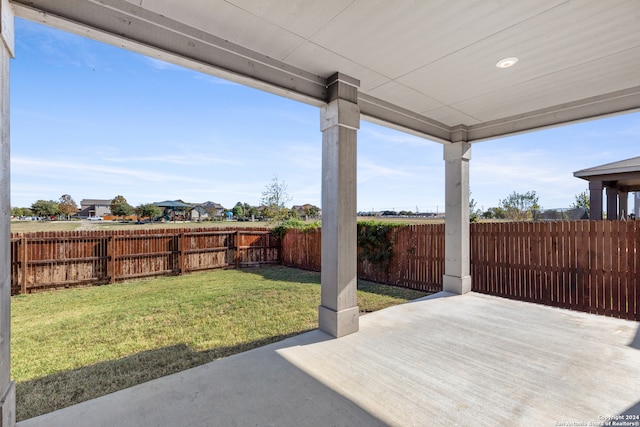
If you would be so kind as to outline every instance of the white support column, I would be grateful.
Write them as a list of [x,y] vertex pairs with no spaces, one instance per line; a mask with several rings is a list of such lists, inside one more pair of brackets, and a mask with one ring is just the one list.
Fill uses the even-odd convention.
[[10,88],[9,81],[9,61],[14,55],[14,15],[8,0],[1,0],[0,5],[0,36],[3,40],[0,44],[0,427],[15,427],[15,385],[10,376],[10,312],[11,272],[10,264],[11,260],[10,247],[10,140],[9,135],[10,111],[9,94]]
[[321,108],[322,154],[322,246],[321,273],[321,304],[319,308],[319,329],[335,337],[340,337],[357,331],[359,311],[356,298],[357,280],[356,176],[357,132],[360,120],[360,113],[357,101],[357,89],[359,81],[337,73],[328,79],[328,89],[327,104]]
[[444,145],[445,175],[445,273],[443,277],[443,291],[459,294],[463,294],[471,291],[470,261],[470,236],[469,213],[469,161],[471,157],[471,146],[466,140]]

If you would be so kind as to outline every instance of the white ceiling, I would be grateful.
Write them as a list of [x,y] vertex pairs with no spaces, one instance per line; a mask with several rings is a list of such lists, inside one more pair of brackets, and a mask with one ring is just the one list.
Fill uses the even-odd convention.
[[[640,0],[538,0],[516,1],[492,0],[463,1],[441,0],[136,0],[12,0],[17,15],[93,38],[319,106],[325,99],[325,79],[337,71],[359,80],[360,105],[363,117],[446,143],[455,137],[475,141],[569,122],[640,110]],[[496,61],[515,55],[520,61],[510,69],[497,69]]]

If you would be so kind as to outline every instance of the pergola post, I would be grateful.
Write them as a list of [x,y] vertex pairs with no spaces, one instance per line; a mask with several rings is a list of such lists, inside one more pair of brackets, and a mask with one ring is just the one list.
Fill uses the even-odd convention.
[[471,144],[465,141],[461,141],[444,145],[445,175],[445,270],[443,278],[443,291],[459,294],[463,294],[471,291],[470,260],[470,236],[469,213],[469,161],[471,157]]
[[618,191],[617,187],[613,186],[606,187],[607,209],[607,219],[612,221],[618,219]]
[[602,189],[603,191],[603,182],[601,181],[591,180],[593,181],[589,181],[590,201],[590,220],[602,220],[603,204]]
[[2,42],[0,48],[0,427],[13,427],[15,423],[15,383],[11,381],[10,372],[10,343],[11,271],[10,264],[11,260],[10,237],[10,140],[9,136],[10,112],[9,94],[10,88],[9,81],[9,63],[14,51],[14,15],[8,0],[1,0],[0,5],[0,35]]
[[619,212],[617,220],[618,219],[626,219],[629,217],[628,204],[628,192],[619,189],[618,194],[618,204]]
[[321,108],[322,154],[322,218],[321,303],[319,310],[319,329],[335,337],[340,337],[357,331],[359,311],[356,299],[357,280],[356,179],[357,130],[360,122],[360,111],[358,105],[358,81],[337,72],[327,80],[327,104]]

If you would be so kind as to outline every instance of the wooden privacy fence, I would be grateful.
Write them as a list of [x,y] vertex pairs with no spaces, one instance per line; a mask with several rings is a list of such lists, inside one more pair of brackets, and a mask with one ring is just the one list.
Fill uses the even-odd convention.
[[[382,268],[365,260],[358,260],[358,278],[397,286],[426,291],[438,291],[442,289],[442,277],[444,273],[444,224],[433,224],[431,225],[413,225],[394,228],[391,232],[394,243],[393,248],[393,255],[388,265]],[[320,271],[321,263],[321,230],[305,230],[289,229],[282,240],[281,259],[282,265],[310,270]]]
[[243,229],[237,230],[203,228],[195,229],[135,230],[14,233],[11,239],[11,256],[12,294],[25,293],[46,289],[110,283],[130,279],[154,276],[173,275],[202,270],[279,262],[279,243],[268,229]]
[[[573,221],[559,222],[480,223],[471,225],[471,270],[473,290],[482,293],[626,319],[640,320],[640,221]],[[364,261],[358,261],[358,277],[387,284],[429,291],[442,291],[442,276],[444,272],[444,224],[427,224],[397,227],[394,231],[393,255],[387,268],[381,268]],[[288,230],[282,244],[282,263],[289,266],[319,271],[321,254],[321,230],[311,231]]]
[[[515,299],[640,321],[640,221],[574,221],[562,222],[479,223],[471,225],[471,263],[472,285],[474,291]],[[280,262],[288,266],[319,271],[321,264],[321,230],[288,230],[280,244],[268,229],[203,229],[115,231],[44,232],[12,235],[11,244],[12,294],[55,288],[107,283],[140,277],[170,275],[217,268]],[[444,224],[428,224],[395,227],[392,232],[393,255],[384,268],[361,259],[358,263],[358,276],[363,279],[426,291],[441,291],[444,271]]]
[[515,299],[632,320],[640,320],[640,221],[574,221],[570,222],[500,223],[471,224],[472,287],[474,291]]

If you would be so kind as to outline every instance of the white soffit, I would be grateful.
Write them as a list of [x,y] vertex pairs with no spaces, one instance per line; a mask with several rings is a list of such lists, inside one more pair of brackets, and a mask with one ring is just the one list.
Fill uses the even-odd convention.
[[[533,0],[506,2],[498,0],[436,1],[381,0],[377,1],[334,0],[98,0],[13,0],[17,15],[255,87],[320,106],[325,99],[325,79],[336,71],[360,80],[360,101],[363,117],[442,142],[450,141],[452,128],[460,125],[470,142],[576,121],[640,110],[640,2],[636,0]],[[513,68],[499,69],[494,66],[499,59],[515,56],[520,60]]]

